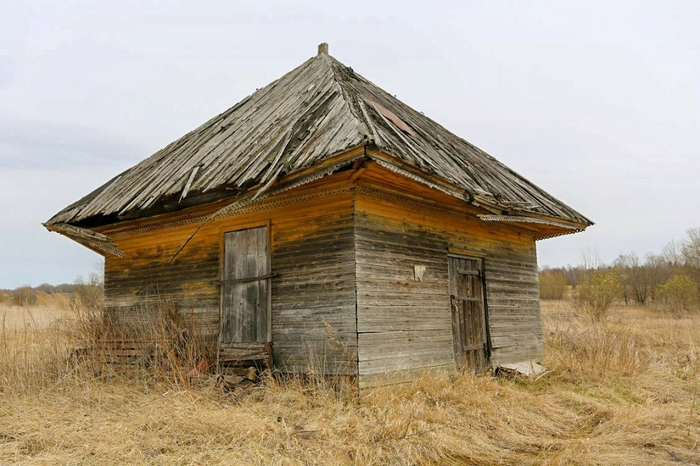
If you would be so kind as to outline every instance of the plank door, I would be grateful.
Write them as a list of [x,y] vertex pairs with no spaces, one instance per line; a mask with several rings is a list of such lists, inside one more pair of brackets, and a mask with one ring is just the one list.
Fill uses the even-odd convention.
[[485,300],[482,259],[464,256],[456,256],[448,255],[449,287],[451,306],[454,350],[456,362],[461,369],[477,373],[484,371],[489,367],[488,354]]
[[221,328],[219,342],[221,347],[243,346],[270,342],[270,280],[271,270],[267,226],[224,233],[224,255],[221,285],[222,285]]

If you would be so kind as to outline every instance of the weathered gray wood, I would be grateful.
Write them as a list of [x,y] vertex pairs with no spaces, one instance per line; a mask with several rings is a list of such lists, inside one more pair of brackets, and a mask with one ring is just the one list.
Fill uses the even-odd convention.
[[[458,363],[484,368],[488,361],[483,357],[485,344],[492,349],[491,360],[494,364],[541,357],[542,341],[537,282],[537,271],[534,240],[528,244],[510,244],[506,242],[482,242],[478,238],[462,237],[427,229],[407,221],[400,222],[361,211],[356,218],[358,291],[359,370],[362,377],[369,376],[369,369],[378,370],[376,364],[368,366],[369,356],[383,360],[383,369],[407,371],[434,367],[435,355],[444,351],[428,332],[441,331],[452,337],[446,347],[452,360],[460,348],[478,348],[464,351],[464,359]],[[448,244],[460,244],[459,248],[481,252],[485,271],[486,287],[476,288],[463,285],[455,297],[465,299],[457,303],[467,318],[460,323],[460,313],[452,313],[449,287],[456,287],[457,276],[463,279],[479,278],[480,271],[473,262],[455,266],[453,273],[448,265]],[[423,331],[425,338],[391,345],[402,340],[397,336],[409,330]],[[470,312],[469,307],[485,300],[488,308],[488,327],[484,326],[483,314]],[[426,265],[425,282],[414,282],[413,265]],[[382,343],[366,339],[366,333],[382,331]],[[473,334],[466,331],[472,328],[481,329]],[[465,329],[452,335],[453,329]],[[488,339],[484,334],[487,329],[491,332]],[[400,204],[395,204],[396,211],[402,208]],[[446,216],[444,221],[447,225],[451,220]],[[391,336],[394,331],[398,339]]]
[[[278,275],[272,282],[272,306],[273,310],[272,335],[275,365],[280,371],[293,372],[355,375],[357,371],[357,331],[355,311],[354,219],[349,201],[346,210],[332,216],[320,214],[301,221],[299,226],[273,226],[273,252],[274,270]],[[303,225],[303,235],[298,231]]]
[[55,215],[47,224],[86,222],[96,225],[116,215],[140,217],[156,211],[163,212],[205,198],[211,200],[230,197],[231,192],[261,192],[272,186],[282,173],[290,174],[306,170],[343,151],[365,144],[384,152],[383,160],[395,159],[394,168],[410,166],[431,177],[436,177],[460,188],[453,193],[461,198],[475,198],[484,205],[495,206],[531,221],[563,220],[562,231],[584,228],[591,224],[589,220],[517,174],[484,152],[444,128],[376,86],[327,54],[319,54],[274,82],[260,89],[228,110],[213,118]]
[[237,284],[266,280],[272,278],[277,275],[273,273],[255,277],[226,280],[215,280],[210,283],[216,285],[229,284]]
[[[224,345],[229,344],[248,344],[268,342],[270,314],[269,301],[269,277],[271,277],[267,227],[249,229],[224,233],[224,260],[222,276],[222,295],[220,343]],[[258,280],[249,280],[266,275],[268,279]]]
[[[412,220],[399,221],[362,212],[353,213],[352,202],[333,213],[306,214],[301,218],[271,219],[272,259],[276,276],[271,282],[270,298],[272,314],[271,339],[277,368],[284,371],[360,374],[361,379],[385,371],[409,374],[417,369],[454,367],[453,329],[448,246],[483,253],[487,282],[485,291],[489,312],[490,343],[494,363],[537,358],[542,350],[534,243],[486,240],[433,228],[429,230]],[[219,285],[206,286],[217,278],[224,280],[223,274],[219,275],[219,244],[194,244],[173,263],[165,263],[171,247],[168,243],[156,253],[161,259],[133,268],[118,260],[108,261],[107,302],[115,309],[125,310],[141,299],[134,290],[152,289],[200,314],[201,328],[217,338]],[[458,304],[465,306],[478,300],[474,289],[463,287],[455,298],[466,298]],[[236,298],[259,306],[259,293],[247,291]],[[465,331],[457,340],[466,348],[478,348],[472,341],[474,337]],[[258,270],[259,261],[252,261],[256,268],[244,269],[245,275],[257,277],[272,270]],[[457,276],[476,277],[477,273],[467,265],[457,267]],[[259,320],[251,320],[247,332],[260,333]],[[415,280],[414,266],[426,267],[420,281]],[[160,244],[155,237],[143,246],[155,250]],[[191,277],[198,285],[182,293]],[[453,219],[446,214],[444,221],[448,225]],[[233,260],[234,253],[227,259],[226,250],[222,260]],[[477,360],[467,359],[466,364],[478,364]],[[461,327],[471,328],[467,318]],[[498,224],[489,229],[498,233]],[[125,264],[115,268],[109,264]]]

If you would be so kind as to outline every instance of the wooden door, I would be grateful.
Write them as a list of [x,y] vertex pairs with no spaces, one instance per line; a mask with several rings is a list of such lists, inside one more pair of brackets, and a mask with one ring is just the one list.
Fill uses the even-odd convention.
[[232,346],[243,346],[270,342],[270,286],[271,270],[267,227],[255,228],[224,233],[224,256],[221,285],[222,289],[221,324],[219,343],[221,347]]
[[477,373],[484,371],[489,367],[487,337],[485,300],[482,259],[472,257],[449,255],[448,262],[450,284],[449,288],[451,304],[454,352],[457,364],[462,369]]

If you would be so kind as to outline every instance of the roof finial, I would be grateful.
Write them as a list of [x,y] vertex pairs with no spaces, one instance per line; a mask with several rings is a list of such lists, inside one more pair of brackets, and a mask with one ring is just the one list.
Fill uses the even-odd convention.
[[325,42],[318,45],[318,55],[328,55],[329,48],[328,43],[325,43]]

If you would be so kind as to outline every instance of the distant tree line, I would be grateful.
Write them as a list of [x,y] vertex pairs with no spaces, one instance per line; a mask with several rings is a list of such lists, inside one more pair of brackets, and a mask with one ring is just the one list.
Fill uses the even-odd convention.
[[38,304],[40,296],[61,294],[70,296],[73,299],[77,299],[87,303],[98,304],[102,302],[104,291],[102,273],[93,272],[88,275],[87,279],[79,277],[71,284],[66,283],[57,285],[53,285],[46,283],[33,287],[29,285],[25,285],[14,289],[0,289],[0,304],[14,305],[19,306],[32,306]]
[[682,312],[698,310],[700,297],[700,228],[692,228],[686,231],[686,237],[679,241],[673,241],[663,248],[660,254],[649,253],[642,260],[633,252],[619,255],[611,264],[603,264],[589,254],[581,265],[556,268],[542,268],[539,274],[541,299],[562,299],[566,297],[576,300],[579,305],[589,308],[591,314],[603,314],[614,301],[619,301],[629,304],[647,305],[653,303],[673,311]]

